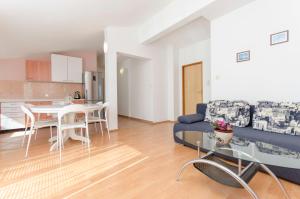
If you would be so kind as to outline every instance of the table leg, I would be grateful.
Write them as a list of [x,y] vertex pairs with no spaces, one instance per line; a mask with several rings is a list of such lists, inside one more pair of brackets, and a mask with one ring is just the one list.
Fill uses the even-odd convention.
[[197,150],[198,156],[200,159],[200,146],[201,142],[199,141],[197,141]]
[[240,176],[242,172],[242,160],[240,159],[238,159],[238,175]]
[[280,181],[277,177],[266,165],[262,164],[259,165],[274,179],[284,194],[286,199],[290,199],[290,198],[286,190]]
[[[69,139],[75,140],[87,143],[90,143],[90,139],[86,138],[87,137],[81,136],[76,134],[75,129],[69,129],[64,131],[64,137],[63,142],[65,142]],[[57,136],[53,137],[54,138],[49,139],[49,142],[52,142],[57,141],[50,147],[50,151],[56,150],[58,149],[57,140]],[[75,121],[75,114],[70,114],[65,117],[65,122],[68,123],[74,123]]]
[[229,169],[213,161],[208,160],[204,159],[196,159],[191,161],[190,161],[184,164],[180,170],[177,176],[177,181],[179,181],[182,174],[186,167],[192,164],[196,163],[207,164],[211,166],[213,166],[223,171],[235,179],[240,185],[244,187],[251,196],[254,199],[259,199],[259,198],[256,194],[245,181],[232,171]]
[[285,196],[286,199],[290,199],[290,198],[286,190],[280,181],[274,173],[265,165],[261,163],[260,162],[259,160],[248,154],[244,152],[239,151],[235,149],[229,148],[221,148],[218,150],[228,150],[237,152],[244,155],[248,157],[254,161],[260,164],[261,167],[274,179],[282,191]]

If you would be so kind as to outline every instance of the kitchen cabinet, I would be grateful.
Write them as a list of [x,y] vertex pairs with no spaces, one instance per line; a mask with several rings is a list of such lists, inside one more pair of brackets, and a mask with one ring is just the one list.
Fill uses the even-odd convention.
[[82,83],[82,76],[83,72],[82,65],[82,58],[73,57],[55,54],[51,54],[51,65],[52,81],[57,82],[63,82],[78,83]]
[[68,80],[72,82],[78,83],[82,83],[83,74],[82,65],[82,58],[72,57],[68,57]]
[[68,57],[66,56],[54,54],[52,54],[51,57],[51,65],[52,81],[57,82],[64,82],[68,81]]
[[0,130],[7,130],[24,128],[25,126],[25,115],[22,111],[20,106],[25,104],[22,102],[7,102],[5,103],[1,103],[0,108],[0,114],[1,112],[0,121]]
[[47,81],[45,82],[51,81],[51,66],[49,61],[44,61],[30,60],[26,60],[26,80],[31,81]]

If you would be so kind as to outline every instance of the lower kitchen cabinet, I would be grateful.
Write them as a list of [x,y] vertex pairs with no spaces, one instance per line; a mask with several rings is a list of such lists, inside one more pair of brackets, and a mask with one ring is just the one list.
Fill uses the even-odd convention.
[[25,104],[22,102],[8,102],[6,103],[1,103],[0,106],[0,114],[1,112],[0,119],[0,130],[8,130],[24,128],[25,126],[25,115],[22,111],[20,106]]

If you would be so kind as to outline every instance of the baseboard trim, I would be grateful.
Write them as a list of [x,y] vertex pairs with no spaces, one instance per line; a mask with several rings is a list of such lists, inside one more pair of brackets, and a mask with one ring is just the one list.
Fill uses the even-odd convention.
[[155,124],[170,123],[175,123],[176,121],[167,120],[163,121],[156,122],[142,119],[133,117],[126,116],[124,115],[120,115],[120,114],[117,116],[122,117],[129,119],[138,121],[150,124]]
[[153,122],[151,121],[138,118],[126,116],[124,115],[120,115],[120,114],[117,116],[129,119],[138,121],[150,124],[153,124]]
[[170,123],[175,123],[175,121],[167,120],[163,121],[157,122],[153,122],[153,124],[157,124]]

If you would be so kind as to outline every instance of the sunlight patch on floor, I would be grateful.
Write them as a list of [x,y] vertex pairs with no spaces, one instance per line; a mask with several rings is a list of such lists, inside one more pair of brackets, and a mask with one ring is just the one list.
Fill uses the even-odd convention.
[[[0,170],[0,186],[3,186],[3,182],[8,183],[13,180],[16,180],[23,177],[27,175],[31,175],[35,172],[41,171],[45,169],[49,169],[57,167],[61,165],[58,152],[54,152],[50,155],[48,154],[44,154],[40,156],[19,161],[10,166]],[[84,148],[80,145],[69,147],[63,151],[63,162],[73,161],[73,160],[81,158],[85,158],[88,154],[88,150]],[[108,147],[100,148],[91,147],[90,155],[118,146],[118,144],[116,144]]]
[[[0,188],[0,198],[30,198],[34,197],[39,198],[45,198],[54,196],[73,186],[74,186],[87,180],[94,176],[104,175],[103,178],[105,177],[105,172],[118,166],[121,164],[142,156],[141,153],[133,148],[126,145],[120,145],[106,151],[97,150],[95,149],[91,150],[91,155],[87,155],[83,156],[74,151],[68,155],[64,155],[64,162],[69,159],[76,157],[80,159],[65,164],[62,166],[34,175],[34,171],[40,171],[41,169],[56,166],[59,164],[57,156],[55,160],[48,156],[49,160],[42,158],[29,163],[24,162],[9,169],[5,169],[1,171],[1,177],[2,184]],[[27,178],[20,179],[3,186],[3,181],[8,179],[11,180],[16,179],[27,174]]]
[[[12,133],[11,132],[10,138],[12,138],[23,137],[25,132],[26,131],[17,131]],[[26,135],[29,135],[30,133],[29,129],[26,133]]]

